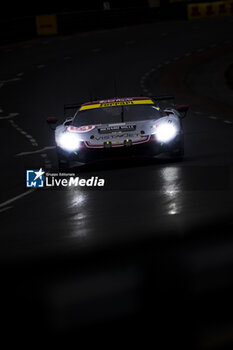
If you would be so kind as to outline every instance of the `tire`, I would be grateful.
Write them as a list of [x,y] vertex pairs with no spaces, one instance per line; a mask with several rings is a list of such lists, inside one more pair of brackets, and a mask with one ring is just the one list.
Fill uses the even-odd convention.
[[170,156],[171,154],[172,159],[175,161],[183,161],[184,155],[184,138],[183,134],[181,134],[179,139],[178,144],[174,145],[174,149],[176,150],[171,151]]
[[67,160],[63,160],[62,158],[62,160],[58,158],[58,169],[60,172],[65,171],[69,169],[69,162]]
[[172,152],[171,155],[173,160],[176,161],[183,161],[184,157],[184,148],[182,147],[178,150],[180,151]]

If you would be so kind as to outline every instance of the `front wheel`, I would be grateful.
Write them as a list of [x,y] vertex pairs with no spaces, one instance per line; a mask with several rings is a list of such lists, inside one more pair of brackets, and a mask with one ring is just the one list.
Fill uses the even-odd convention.
[[182,133],[177,141],[173,146],[170,154],[174,161],[183,161],[184,155],[184,137],[183,133]]
[[61,171],[65,171],[69,169],[69,162],[68,160],[60,159],[58,157],[58,170]]
[[183,161],[184,157],[184,149],[185,148],[181,147],[179,149],[172,152],[170,153],[172,154],[170,154],[173,160],[178,161]]

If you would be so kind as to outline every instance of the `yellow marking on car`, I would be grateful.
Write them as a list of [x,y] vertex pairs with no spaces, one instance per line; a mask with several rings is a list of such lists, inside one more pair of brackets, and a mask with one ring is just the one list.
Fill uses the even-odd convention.
[[100,104],[93,104],[91,105],[85,105],[80,108],[80,111],[85,110],[93,109],[98,108],[100,108]]
[[111,107],[129,105],[139,105],[150,104],[154,104],[154,102],[153,101],[148,99],[149,100],[136,100],[126,101],[110,102],[100,103],[96,104],[84,105],[80,108],[80,111],[99,108]]

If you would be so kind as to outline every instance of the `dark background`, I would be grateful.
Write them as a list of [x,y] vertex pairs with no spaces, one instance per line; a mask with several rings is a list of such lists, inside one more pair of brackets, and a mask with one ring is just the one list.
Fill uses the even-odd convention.
[[[50,339],[53,345],[74,340],[75,347],[92,342],[96,346],[128,346],[189,349],[232,349],[233,345],[233,296],[232,184],[233,164],[232,93],[225,81],[225,73],[232,64],[233,40],[232,17],[188,21],[185,3],[170,5],[164,0],[160,9],[148,9],[146,1],[110,1],[113,11],[102,11],[102,1],[57,4],[29,3],[4,4],[1,13],[0,84],[0,147],[1,151],[0,194],[0,216],[1,336],[9,342],[28,343],[33,348],[41,342],[44,348]],[[25,186],[25,170],[43,168],[57,171],[57,160],[53,133],[46,124],[46,116],[56,116],[62,121],[64,104],[79,101],[88,102],[90,89],[100,98],[114,97],[114,80],[117,76],[118,96],[128,96],[174,94],[176,104],[190,105],[188,116],[184,119],[185,141],[185,156],[183,162],[122,162],[87,168],[81,173],[83,177],[97,176],[106,178],[107,186],[102,190],[40,190],[30,193]],[[37,38],[35,27],[35,14],[57,13],[59,35]],[[33,145],[25,135],[35,138],[37,146]],[[11,118],[9,114],[17,112],[17,116]]]

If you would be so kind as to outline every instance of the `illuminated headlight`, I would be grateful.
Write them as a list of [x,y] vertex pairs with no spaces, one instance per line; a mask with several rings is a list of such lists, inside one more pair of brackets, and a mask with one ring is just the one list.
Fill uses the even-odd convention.
[[162,124],[158,126],[156,133],[156,137],[159,142],[167,142],[171,140],[175,137],[177,133],[177,129],[174,125],[170,124],[166,123],[168,124]]
[[77,135],[75,135],[71,133],[65,132],[67,133],[64,133],[60,136],[59,141],[58,143],[60,147],[68,151],[72,151],[70,152],[77,150],[80,146],[81,141],[80,140]]

